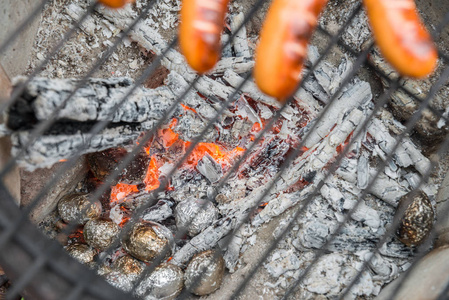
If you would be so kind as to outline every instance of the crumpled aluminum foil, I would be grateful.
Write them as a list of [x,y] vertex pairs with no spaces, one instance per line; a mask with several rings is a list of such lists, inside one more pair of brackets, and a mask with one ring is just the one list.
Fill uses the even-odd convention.
[[178,203],[178,204],[175,210],[175,218],[178,229],[187,228],[189,236],[195,236],[203,230],[212,224],[218,217],[218,210],[211,201],[199,199],[190,198]]
[[173,237],[169,229],[164,226],[154,222],[146,221],[141,221],[135,224],[129,233],[122,240],[122,245],[126,252],[138,259],[147,262],[151,261],[162,252],[165,246],[168,246],[170,251],[167,252],[166,259],[173,253],[174,243]]
[[192,258],[185,271],[185,286],[193,293],[199,296],[201,296],[209,294],[220,288],[222,282],[225,269],[225,263],[222,255],[213,250],[206,250],[196,255]]
[[80,244],[76,243],[77,244],[73,244],[69,245],[65,248],[69,255],[71,256],[80,262],[84,264],[87,264],[93,262],[93,260],[96,254],[96,251],[88,245],[84,244]]
[[58,203],[58,210],[59,214],[63,220],[67,223],[71,223],[82,224],[86,223],[88,220],[98,218],[102,211],[102,207],[100,201],[97,200],[92,202],[89,201],[89,194],[74,193],[63,196]]
[[113,221],[105,219],[95,219],[88,221],[84,227],[83,233],[85,241],[91,246],[98,249],[103,250],[105,249],[113,243],[119,232],[119,228]]
[[155,268],[154,272],[142,280],[142,282],[135,288],[135,295],[145,300],[171,300],[176,298],[182,291],[184,284],[184,274],[180,267],[167,263],[163,263]]
[[142,264],[137,260],[129,256],[122,256],[113,263],[112,270],[105,275],[105,279],[113,286],[126,292],[130,292],[143,270]]

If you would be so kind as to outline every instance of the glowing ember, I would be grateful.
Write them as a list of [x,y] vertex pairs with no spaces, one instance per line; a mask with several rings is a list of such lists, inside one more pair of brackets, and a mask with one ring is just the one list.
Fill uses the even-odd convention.
[[68,234],[68,239],[70,240],[74,240],[76,242],[85,243],[83,232],[83,230],[82,228],[78,228],[78,229],[69,235]]
[[183,104],[179,104],[186,110],[189,110],[195,113],[197,113],[196,110]]
[[343,151],[345,147],[349,142],[353,135],[354,131],[352,131],[348,136],[344,142],[336,147],[337,153],[339,154]]
[[155,189],[159,187],[160,185],[159,179],[158,179],[160,174],[158,165],[157,164],[156,157],[152,156],[149,164],[146,176],[144,180],[145,185],[146,185],[145,189],[146,191],[150,191]]
[[258,132],[262,129],[261,125],[257,122],[253,124],[251,131],[254,132]]
[[118,225],[119,227],[123,228],[130,219],[130,217],[123,217],[122,220]]
[[169,148],[171,146],[179,139],[179,135],[172,130],[171,128],[166,128],[168,129],[163,129],[159,134],[161,135],[163,143],[163,145],[165,148]]
[[[238,156],[246,150],[238,146],[232,150],[227,150],[217,144],[211,143],[198,143],[189,156],[184,166],[194,167],[207,153],[218,163],[225,167],[237,156]],[[147,192],[157,189],[160,185],[159,177],[162,172],[158,169],[167,163],[173,163],[166,157],[155,154],[150,157],[146,175],[143,181]],[[175,133],[172,129],[177,124],[177,120],[173,119],[167,128],[158,131],[158,135],[157,138],[164,149],[168,149],[171,147],[177,142],[184,145],[185,150],[192,144],[184,141],[179,138],[179,134]],[[119,203],[129,195],[135,193],[139,192],[139,186],[122,183],[120,183],[112,187],[110,201],[113,203],[117,202]],[[151,152],[150,146],[146,146],[145,149],[149,155]],[[125,217],[119,225],[124,224],[128,221]],[[254,127],[256,131],[260,130],[260,125]],[[183,108],[188,109],[193,110],[186,106]]]
[[129,184],[120,183],[112,187],[110,201],[111,199],[111,203],[118,202],[119,202],[126,197],[126,196],[139,191],[137,187],[137,185],[133,185]]
[[[201,158],[207,153],[216,161],[224,166],[232,159],[244,151],[244,149],[240,147],[236,147],[233,151],[227,151],[223,149],[216,144],[212,143],[198,143],[187,160],[187,164],[196,165]],[[185,142],[188,148],[191,142]]]

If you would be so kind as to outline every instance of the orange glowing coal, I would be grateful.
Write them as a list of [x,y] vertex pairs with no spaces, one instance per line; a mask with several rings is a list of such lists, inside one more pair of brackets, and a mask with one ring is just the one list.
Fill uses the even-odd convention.
[[119,227],[123,228],[130,219],[130,217],[123,217],[122,220],[118,225]]
[[[193,167],[197,165],[198,161],[202,159],[207,152],[215,161],[225,167],[237,156],[238,156],[246,150],[238,146],[232,150],[227,150],[217,144],[211,143],[198,143],[193,150],[182,167],[186,166]],[[156,189],[160,186],[159,175],[160,177],[160,168],[166,163],[174,163],[164,156],[151,155],[145,177],[143,182],[145,185],[145,191],[150,191]],[[171,146],[176,142],[180,142],[184,144],[184,149],[187,149],[191,144],[191,142],[187,142],[180,139],[179,135],[172,130],[177,123],[177,119],[173,119],[167,128],[159,130],[156,138],[161,141],[162,146],[168,151]],[[119,183],[112,187],[110,199],[111,203],[119,203],[129,195],[135,193],[139,192],[138,186],[124,183]],[[151,151],[150,147],[145,147],[147,154],[150,155]],[[183,107],[186,109],[194,110],[187,107]]]
[[[223,166],[227,164],[230,160],[237,156],[245,150],[241,147],[237,147],[231,151],[227,151],[216,144],[212,143],[198,143],[197,145],[189,156],[187,160],[188,164],[196,166],[199,160],[203,158],[203,156],[207,153],[217,162],[223,165]],[[190,142],[185,142],[186,148],[190,146]]]
[[198,112],[194,109],[186,105],[182,104],[180,104],[186,111],[189,110],[195,113],[196,113]]
[[110,196],[111,203],[118,202],[119,202],[127,196],[133,193],[135,193],[139,191],[137,185],[126,184],[124,183],[118,183],[118,184],[112,187],[111,192],[111,198]]
[[172,130],[171,128],[169,128],[161,130],[159,134],[160,134],[163,142],[163,146],[166,148],[168,148],[172,146],[179,138],[179,135]]
[[160,174],[158,165],[157,164],[156,157],[152,156],[149,164],[145,179],[144,178],[145,188],[146,191],[150,191],[156,189],[160,186],[159,177]]

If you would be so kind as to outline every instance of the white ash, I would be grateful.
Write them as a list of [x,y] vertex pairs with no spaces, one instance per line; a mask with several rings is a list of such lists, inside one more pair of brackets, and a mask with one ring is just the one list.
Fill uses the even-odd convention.
[[[353,66],[350,60],[346,57],[336,69],[332,64],[325,62],[320,62],[320,67],[315,69],[313,73],[316,80],[321,88],[327,95],[319,97],[320,100],[326,103],[328,102],[330,97],[334,94],[340,86],[345,77],[349,74]],[[308,49],[309,60],[311,64],[316,64],[320,55],[319,54],[318,49],[314,46],[309,46]],[[316,91],[316,88],[312,89]]]
[[[142,123],[162,118],[163,114],[175,100],[173,93],[165,86],[154,89],[139,88],[124,100],[120,108],[115,114],[111,115],[112,109],[122,100],[133,85],[133,81],[128,78],[95,79],[91,77],[86,84],[76,90],[70,101],[58,112],[56,120],[67,120],[80,122],[109,120],[114,123],[124,122],[129,123]],[[34,78],[26,86],[25,90],[22,94],[34,115],[36,119],[40,121],[48,119],[56,108],[60,106],[63,102],[76,88],[80,80],[70,79],[58,79]],[[13,82],[16,87],[26,81],[26,77],[16,77]]]
[[173,208],[172,210],[173,205],[172,201],[164,200],[159,200],[155,205],[145,210],[142,216],[142,219],[146,221],[160,222],[165,220],[170,217],[173,216]]
[[123,218],[123,215],[119,205],[116,205],[112,207],[109,214],[110,219],[117,225],[121,223]]
[[[118,127],[106,128],[98,135],[93,136],[92,134],[79,131],[74,134],[70,133],[68,134],[48,135],[40,136],[38,140],[32,146],[25,150],[25,154],[18,160],[18,164],[30,171],[37,169],[35,168],[49,167],[62,160],[70,158],[81,149],[86,149],[86,151],[80,153],[97,152],[120,145],[125,145],[137,139],[142,131],[146,131],[149,127],[140,126],[124,125]],[[17,155],[30,140],[30,132],[26,131],[18,131],[12,135],[11,139],[13,144],[12,154]],[[60,147],[55,147],[56,143]]]
[[250,50],[248,44],[247,34],[245,25],[241,30],[237,32],[238,27],[243,24],[245,16],[242,11],[237,14],[231,16],[231,23],[230,25],[232,33],[236,35],[232,42],[237,57],[245,57],[250,58],[251,56]]
[[[118,32],[114,32],[103,26],[100,20],[93,15],[87,18],[85,22],[82,30],[76,30],[70,39],[66,41],[62,47],[43,69],[39,76],[53,78],[79,78],[88,72],[94,62],[106,52]],[[43,10],[42,17],[32,51],[28,68],[28,72],[30,72],[41,63],[48,54],[50,49],[58,43],[66,32],[70,29],[73,23],[72,18],[66,13],[67,1],[59,1],[47,4]],[[140,67],[144,65],[146,59],[135,44],[131,44],[129,40],[120,45],[112,57],[96,71],[96,76],[100,77],[123,76],[128,76],[134,78],[139,74]],[[131,69],[128,64],[133,61],[137,61],[138,69]],[[70,1],[85,8],[86,2],[77,0]]]
[[[332,34],[336,34],[343,24],[348,20],[350,15],[354,10],[356,6],[360,4],[360,2],[356,0],[351,0],[347,1],[339,1],[329,2],[318,23]],[[349,26],[344,32],[342,36],[343,41],[354,49],[360,51],[366,41],[371,39],[372,35],[368,24],[368,20],[365,11],[362,9],[356,16]]]
[[[179,12],[181,8],[181,0],[156,0],[153,6],[148,15],[149,17],[147,19],[151,25],[155,28],[170,29],[176,29],[179,22],[178,18]],[[142,8],[143,6],[149,4],[145,1],[138,0],[135,5],[139,8]]]
[[207,152],[200,161],[199,159],[197,166],[196,167],[199,172],[208,179],[210,183],[214,183],[218,182],[223,175],[223,171],[221,165],[214,160]]

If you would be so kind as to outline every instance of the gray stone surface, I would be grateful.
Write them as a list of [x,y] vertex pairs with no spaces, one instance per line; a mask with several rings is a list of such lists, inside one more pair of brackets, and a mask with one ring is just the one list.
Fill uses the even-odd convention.
[[[5,99],[10,94],[10,85],[9,78],[19,75],[24,73],[29,61],[31,49],[33,44],[40,21],[40,16],[37,16],[15,40],[6,50],[4,53],[0,53],[0,99]],[[0,0],[0,29],[0,46],[8,37],[27,17],[40,2],[37,0],[26,0],[22,1],[6,0]],[[5,178],[5,182],[11,193],[18,203],[20,203],[20,177],[18,168],[14,168]],[[4,165],[10,157],[11,142],[9,137],[4,137],[0,139],[0,165]]]
[[449,244],[449,218],[447,218],[447,213],[449,209],[449,174],[446,174],[445,178],[441,185],[436,198],[436,216],[437,220],[436,227],[438,239],[437,238],[436,244],[437,246]]
[[[397,286],[400,282],[402,277],[400,277],[385,287],[375,300],[400,299],[416,300],[421,299],[437,299],[439,295],[443,290],[445,286],[449,283],[449,247],[445,246],[434,250],[428,254],[418,262],[418,264],[404,283],[397,294],[393,295],[395,292]],[[447,299],[448,294],[442,297]]]
[[[81,157],[77,162],[74,167],[70,168],[62,175],[39,202],[37,206],[31,212],[30,217],[33,222],[37,223],[44,219],[47,215],[55,209],[59,199],[65,194],[70,192],[85,176],[87,172],[87,167],[84,157]],[[30,204],[38,194],[42,188],[44,188],[47,183],[54,178],[55,174],[64,163],[58,163],[52,167],[39,169],[33,172],[28,172],[24,170],[21,170],[21,182],[22,186],[21,191],[21,206],[26,206]]]
[[[38,16],[15,40],[8,48],[6,52],[0,54],[0,62],[10,78],[23,74],[28,64],[32,47],[40,21],[40,16]],[[21,1],[7,0],[0,0],[0,29],[0,44],[2,44],[5,40],[28,16],[39,3],[41,2],[37,0],[25,0]]]

